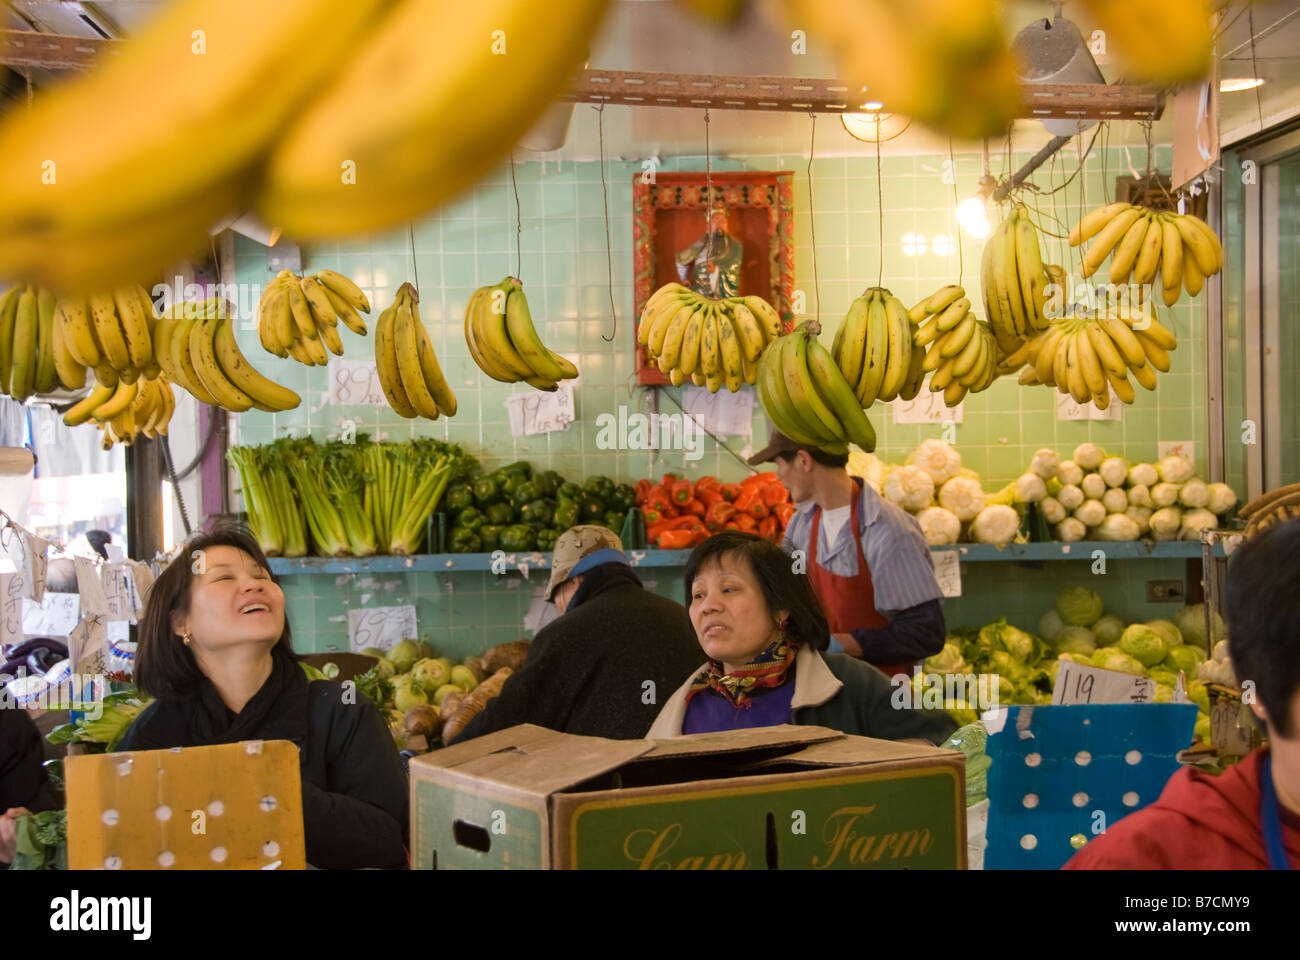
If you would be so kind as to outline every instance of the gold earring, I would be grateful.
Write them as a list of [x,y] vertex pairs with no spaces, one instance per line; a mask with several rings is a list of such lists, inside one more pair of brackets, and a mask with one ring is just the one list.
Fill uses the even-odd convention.
[[182,638],[184,645],[189,646],[191,645],[192,639],[191,635],[189,633],[185,633]]

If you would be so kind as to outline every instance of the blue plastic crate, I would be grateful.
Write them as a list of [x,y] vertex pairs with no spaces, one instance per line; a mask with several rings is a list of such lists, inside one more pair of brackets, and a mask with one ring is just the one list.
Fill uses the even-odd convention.
[[[1059,869],[1076,851],[1070,840],[1078,834],[1091,841],[1098,827],[1107,827],[1157,799],[1169,778],[1181,767],[1175,756],[1191,745],[1197,712],[1195,704],[1152,704],[1148,703],[1075,706],[1012,706],[984,714],[989,730],[986,750],[993,763],[988,772],[989,810],[985,869]],[[1006,722],[994,732],[1000,715]]]

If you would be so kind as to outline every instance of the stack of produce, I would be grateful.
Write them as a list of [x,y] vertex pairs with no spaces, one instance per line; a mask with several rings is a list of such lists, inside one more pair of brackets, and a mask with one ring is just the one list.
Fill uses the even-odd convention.
[[403,747],[408,737],[421,736],[431,743],[441,735],[448,740],[482,709],[487,700],[498,694],[506,677],[522,666],[529,646],[528,641],[516,641],[497,645],[478,657],[470,657],[457,666],[447,657],[434,657],[432,648],[423,641],[404,639],[387,650],[371,647],[361,650],[362,654],[379,658],[376,665],[356,678],[357,688],[375,704],[387,721],[397,744]]
[[1016,497],[1022,502],[1036,502],[1046,522],[1053,524],[1057,539],[1067,542],[1086,540],[1132,541],[1147,536],[1158,541],[1199,539],[1201,530],[1218,528],[1220,516],[1227,514],[1238,501],[1235,492],[1225,483],[1207,484],[1195,476],[1189,459],[1169,456],[1153,463],[1131,465],[1123,457],[1109,456],[1095,443],[1078,445],[1071,460],[1061,460],[1053,450],[1045,449],[1036,452],[1029,471],[1016,482]]
[[[1155,703],[1171,702],[1180,672],[1183,676],[1188,699],[1197,705],[1200,714],[1194,735],[1208,742],[1209,696],[1206,685],[1210,662],[1207,652],[1211,644],[1227,653],[1222,621],[1215,613],[1211,636],[1207,639],[1205,606],[1199,604],[1181,608],[1172,620],[1162,619],[1129,624],[1119,617],[1104,613],[1101,598],[1085,586],[1067,587],[1058,593],[1054,607],[1040,618],[1036,634],[1018,629],[1001,618],[980,628],[959,628],[949,633],[942,651],[926,660],[922,677],[913,681],[923,689],[927,676],[997,675],[986,693],[1002,704],[1050,704],[1053,686],[1061,661],[1071,661],[1092,667],[1149,677],[1156,682]],[[951,700],[943,705],[959,723],[975,722],[980,704]]]
[[579,371],[570,361],[546,347],[537,333],[520,280],[508,276],[497,285],[480,287],[471,296],[466,309],[464,329],[468,347],[472,357],[481,370],[494,380],[506,383],[525,382],[539,390],[554,392],[561,380],[578,378]]
[[403,555],[419,552],[428,522],[451,481],[469,472],[474,462],[456,446],[425,437],[402,443],[372,443],[362,434],[352,443],[337,441],[320,446],[308,438],[283,438],[261,447],[235,446],[228,451],[228,460],[239,475],[250,529],[267,556],[363,556],[376,553]]
[[1166,307],[1176,303],[1184,287],[1191,297],[1200,293],[1206,278],[1219,272],[1223,265],[1223,252],[1220,242],[1209,225],[1195,216],[1149,210],[1124,202],[1115,202],[1093,210],[1072,229],[1069,238],[1072,247],[1093,240],[1083,256],[1082,276],[1091,277],[1114,251],[1109,278],[1115,284],[1134,282],[1145,287],[1159,278]]
[[674,386],[680,386],[688,380],[715,393],[724,385],[732,392],[738,391],[743,383],[755,384],[759,357],[767,345],[781,335],[781,321],[775,309],[758,295],[711,299],[674,282],[659,288],[647,300],[637,328],[637,338],[651,360]]
[[1300,516],[1300,484],[1290,484],[1267,492],[1245,504],[1238,512],[1238,517],[1246,522],[1245,536],[1249,538],[1275,524],[1285,522]]
[[[816,337],[821,328],[815,321],[807,321],[790,333],[773,341],[761,354],[758,367],[758,394],[768,419],[781,433],[800,444],[818,447],[830,453],[846,453],[850,441],[867,451],[874,450],[876,437],[860,402],[840,368]],[[896,366],[888,367],[882,354],[877,372],[889,370],[900,385],[909,370],[911,342],[906,314],[902,313],[897,335],[890,333],[890,342],[898,344],[907,355],[896,358]],[[846,339],[842,349],[847,355],[851,346]]]
[[375,330],[375,353],[378,376],[385,395],[393,409],[404,418],[411,419],[419,416],[435,420],[441,415],[454,416],[457,409],[457,401],[443,374],[419,313],[417,291],[410,283],[403,283],[397,293],[394,304],[380,314]]
[[658,484],[643,479],[635,487],[635,502],[644,512],[648,544],[659,549],[689,549],[716,533],[727,529],[755,533],[777,543],[781,543],[785,528],[795,510],[788,491],[773,472],[750,475],[739,483],[721,483],[713,476],[704,476],[693,482],[671,474],[665,474]]
[[362,336],[366,335],[366,324],[357,311],[370,312],[370,303],[364,292],[349,278],[333,270],[322,270],[311,276],[298,277],[289,270],[282,270],[264,289],[259,300],[256,322],[259,339],[264,349],[281,358],[290,357],[304,364],[322,366],[328,363],[327,349],[340,357],[344,352],[337,326],[340,319],[355,333]]
[[[999,348],[995,333],[987,324],[978,321],[961,286],[948,285],[913,307],[908,316],[919,326],[914,328],[914,354],[926,349],[919,366],[923,372],[933,372],[929,388],[935,392],[943,391],[945,405],[956,407],[968,392],[980,392],[991,386],[998,376]],[[904,391],[902,399],[911,399]]]
[[[868,408],[877,401],[888,402],[898,398],[909,401],[917,395],[924,377],[923,358],[912,345],[923,316],[910,317],[904,305],[885,288],[873,287],[854,300],[834,338],[831,356],[861,408]],[[874,446],[857,443],[869,452]]]
[[295,392],[272,381],[254,369],[239,349],[231,322],[233,311],[224,299],[213,297],[202,303],[177,303],[163,311],[154,330],[157,364],[170,380],[189,392],[200,402],[235,412],[242,412],[252,408],[268,412],[285,411],[299,406],[300,398]]
[[575,524],[600,524],[620,533],[629,510],[636,504],[633,488],[601,476],[588,477],[583,484],[567,481],[555,471],[540,471],[521,460],[491,472],[476,470],[447,490],[442,506],[449,518],[447,550],[453,553],[491,552],[500,549],[510,552],[551,550],[559,535]]
[[83,716],[73,721],[54,727],[47,735],[47,740],[53,744],[82,744],[89,753],[111,752],[136,717],[152,700],[133,689],[105,696],[99,716],[93,720]]
[[1024,204],[1017,204],[986,241],[981,268],[983,296],[988,322],[1003,344],[1018,343],[1046,329],[1050,322],[1046,289],[1052,278],[1042,259],[1038,233]]

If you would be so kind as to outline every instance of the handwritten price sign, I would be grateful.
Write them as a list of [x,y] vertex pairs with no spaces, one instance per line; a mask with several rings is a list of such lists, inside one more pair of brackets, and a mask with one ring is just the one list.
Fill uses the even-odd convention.
[[384,406],[387,402],[378,376],[376,364],[372,361],[331,358],[328,367],[330,403],[340,405],[367,405]]
[[40,604],[25,600],[22,618],[22,630],[25,635],[39,637],[62,637],[70,635],[79,622],[80,614],[80,596],[74,593],[47,593]]
[[404,639],[417,639],[418,633],[415,607],[411,605],[402,605],[349,610],[348,615],[349,644],[352,651],[358,653],[369,646],[386,650]]
[[1121,419],[1121,402],[1111,389],[1111,400],[1106,410],[1101,410],[1093,403],[1079,404],[1068,394],[1057,394],[1057,419],[1068,421],[1117,421]]
[[573,388],[570,381],[564,381],[555,392],[534,391],[509,397],[505,400],[513,437],[546,433],[566,429],[576,418]]
[[898,424],[931,424],[948,422],[959,423],[963,421],[963,404],[959,403],[956,407],[948,407],[943,400],[943,392],[931,392],[927,385],[923,384],[915,398],[909,401],[897,400],[892,402],[893,412],[893,423]]
[[1154,698],[1156,683],[1148,677],[1091,667],[1065,660],[1060,663],[1054,684],[1052,704],[1057,705],[1077,705],[1151,702]]
[[934,567],[936,580],[944,597],[960,597],[962,593],[962,583],[958,550],[929,551]]
[[7,645],[23,643],[24,637],[22,626],[23,614],[23,602],[27,591],[24,573],[0,574],[0,644]]

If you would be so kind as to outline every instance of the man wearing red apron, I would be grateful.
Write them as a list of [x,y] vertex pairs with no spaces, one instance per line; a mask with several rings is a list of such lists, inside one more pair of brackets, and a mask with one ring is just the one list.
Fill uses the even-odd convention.
[[832,633],[830,652],[844,652],[868,661],[889,675],[910,672],[913,664],[942,650],[946,632],[940,604],[941,592],[934,575],[928,547],[916,520],[844,470],[847,458],[800,445],[773,429],[767,447],[749,459],[751,466],[775,460],[777,473],[799,507],[787,526],[783,546],[797,561],[802,560],[815,592],[824,608]]

